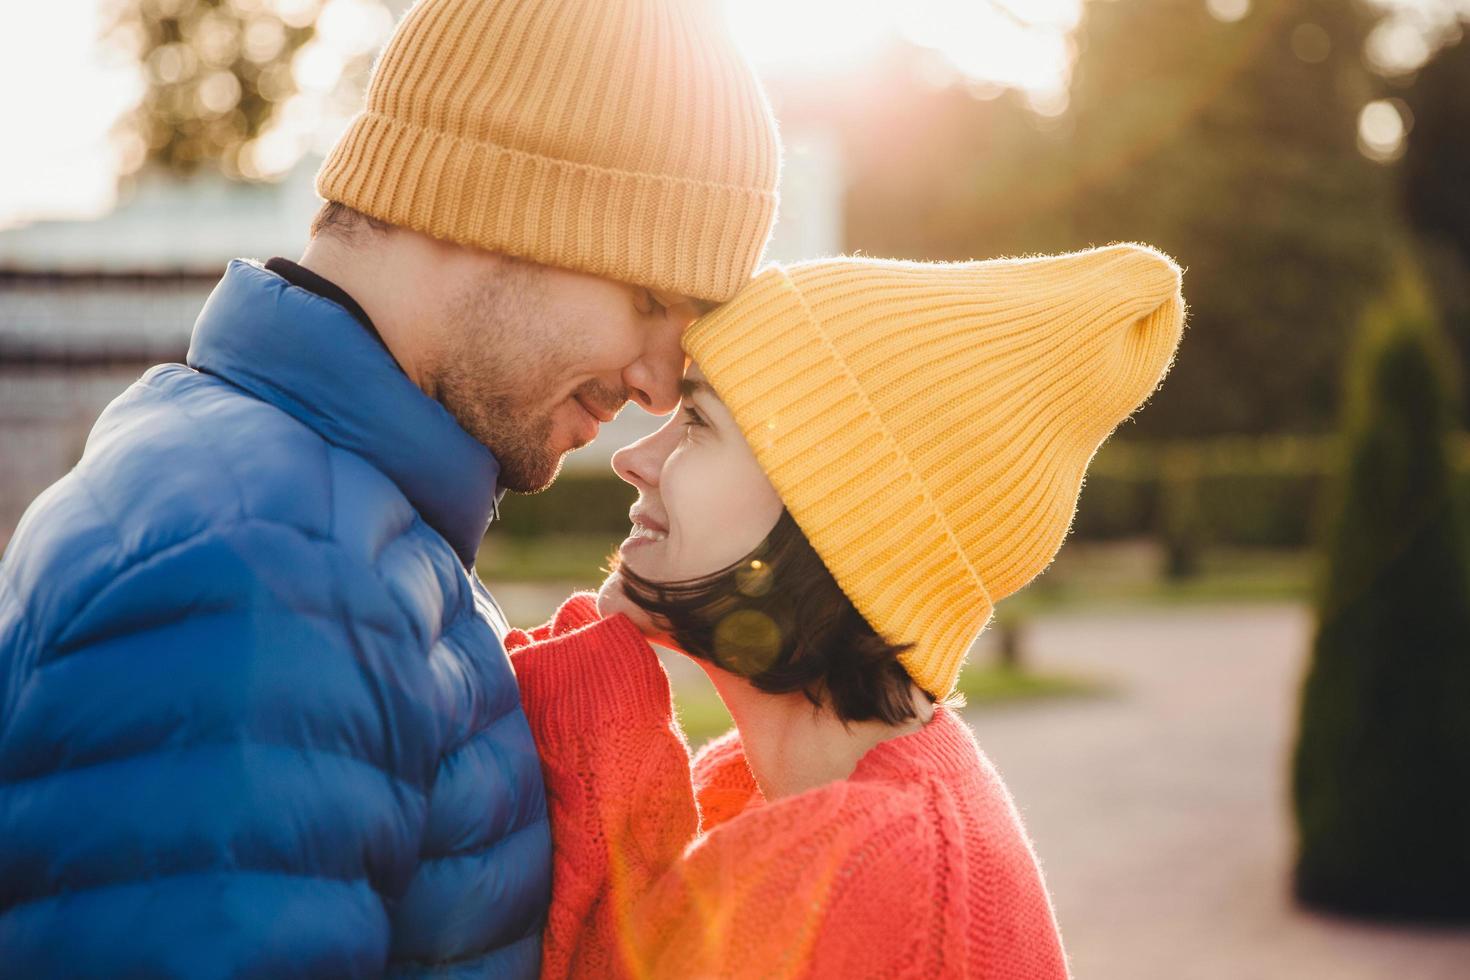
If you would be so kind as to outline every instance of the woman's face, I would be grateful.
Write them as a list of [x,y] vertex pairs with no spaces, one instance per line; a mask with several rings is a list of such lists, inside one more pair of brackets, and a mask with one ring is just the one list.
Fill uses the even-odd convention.
[[[691,365],[682,384],[682,399],[674,414],[659,430],[613,454],[612,463],[617,474],[640,491],[631,513],[633,532],[619,547],[620,559],[635,573],[655,581],[670,582],[702,577],[734,564],[758,546],[776,525],[784,506],[726,407],[721,403],[697,365]],[[660,635],[662,630],[622,592],[620,572],[613,572],[599,589],[598,610],[604,617],[623,611],[648,635]]]

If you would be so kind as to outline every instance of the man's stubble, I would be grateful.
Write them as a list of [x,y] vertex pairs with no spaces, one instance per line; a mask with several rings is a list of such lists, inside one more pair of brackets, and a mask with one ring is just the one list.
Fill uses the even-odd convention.
[[[499,462],[498,486],[515,492],[532,493],[547,489],[559,473],[564,453],[553,445],[555,405],[545,400],[561,390],[584,357],[577,330],[558,330],[547,295],[547,279],[533,263],[507,259],[495,273],[469,285],[447,305],[443,346],[429,391],[472,437],[487,447]],[[596,405],[619,404],[626,399],[593,380],[578,388]]]

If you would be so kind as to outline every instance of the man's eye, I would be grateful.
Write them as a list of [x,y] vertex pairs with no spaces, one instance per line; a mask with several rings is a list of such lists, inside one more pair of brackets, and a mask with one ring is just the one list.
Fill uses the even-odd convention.
[[649,291],[645,289],[644,294],[646,301],[645,307],[639,307],[639,312],[645,316],[663,312],[664,308],[657,300],[655,296]]

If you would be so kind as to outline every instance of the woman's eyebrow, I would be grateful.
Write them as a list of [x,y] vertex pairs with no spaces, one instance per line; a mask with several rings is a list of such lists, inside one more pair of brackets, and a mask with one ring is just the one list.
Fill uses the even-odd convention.
[[681,395],[686,398],[701,394],[713,394],[713,390],[706,382],[697,379],[683,378],[680,383]]

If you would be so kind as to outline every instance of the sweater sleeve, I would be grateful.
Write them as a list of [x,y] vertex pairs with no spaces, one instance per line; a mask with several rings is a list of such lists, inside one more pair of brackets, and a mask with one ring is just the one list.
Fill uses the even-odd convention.
[[548,638],[528,643],[521,637],[508,638],[524,706],[542,760],[553,839],[553,898],[543,939],[543,977],[618,976],[619,905],[631,895],[644,894],[658,874],[672,865],[698,828],[687,747],[673,720],[671,694],[666,675],[648,643],[629,618],[620,614],[576,628],[596,602],[583,592],[570,597],[542,635]]
[[694,789],[699,808],[701,832],[706,832],[742,812],[749,806],[763,801],[745,757],[738,730],[732,727],[728,732],[712,740],[699,750],[693,761],[693,775]]
[[[684,739],[673,720],[669,681],[651,648],[627,616],[617,615],[542,641],[522,645],[513,653],[527,714],[543,761],[554,844],[553,898],[543,945],[543,977],[692,976],[785,976],[810,962],[825,914],[851,882],[851,860],[875,841],[873,820],[851,820],[850,787],[842,783],[737,821],[729,820],[701,835],[692,767]],[[733,762],[749,773],[736,741],[727,738],[701,755],[706,794],[716,773],[729,780]],[[895,845],[890,850],[912,861],[908,848]]]
[[503,641],[508,651],[536,642],[547,640],[590,624],[600,619],[596,604],[596,594],[588,591],[577,591],[564,601],[550,620],[543,624],[529,629],[514,628],[509,631]]

